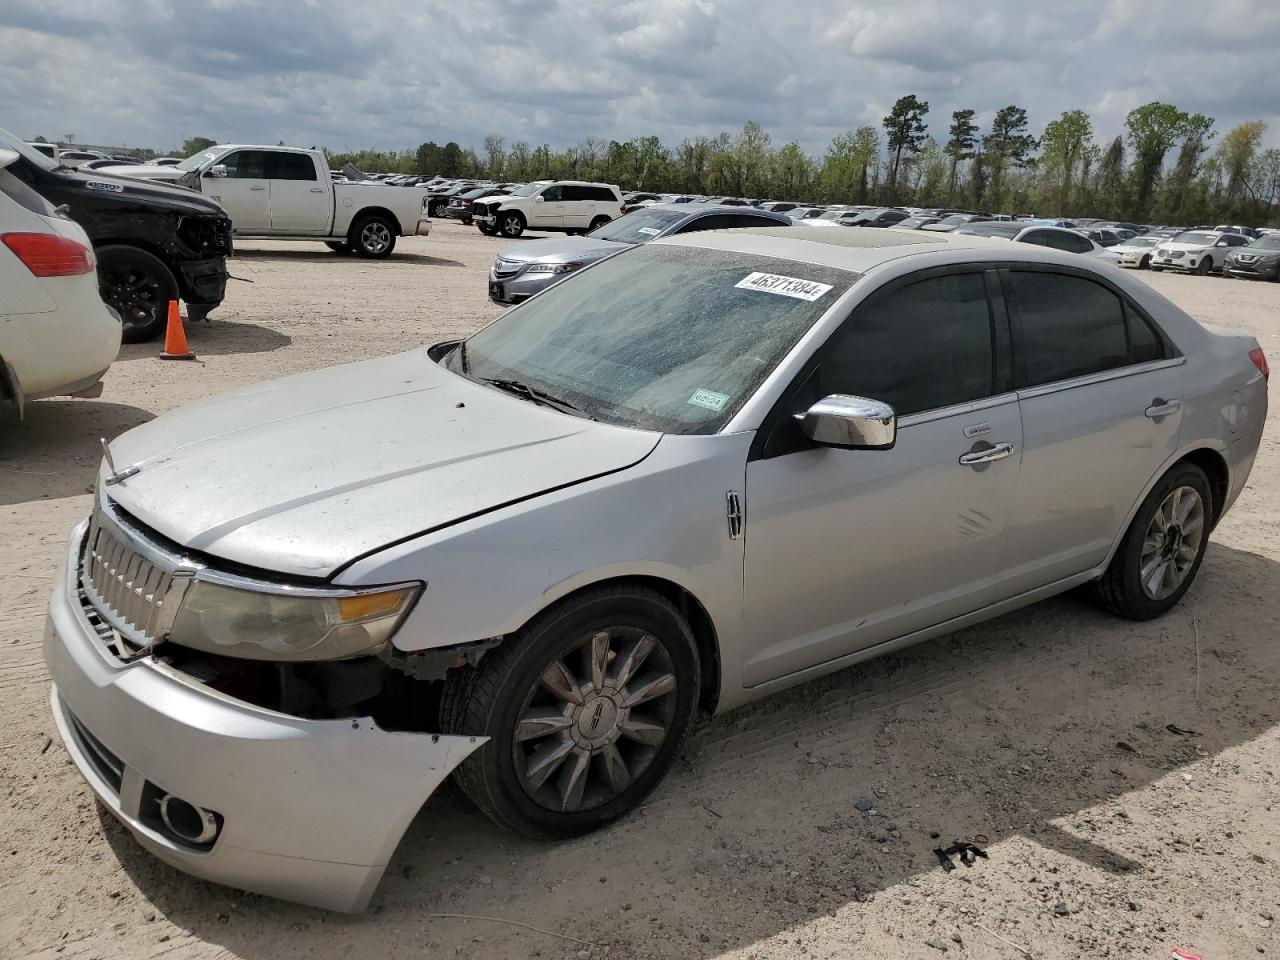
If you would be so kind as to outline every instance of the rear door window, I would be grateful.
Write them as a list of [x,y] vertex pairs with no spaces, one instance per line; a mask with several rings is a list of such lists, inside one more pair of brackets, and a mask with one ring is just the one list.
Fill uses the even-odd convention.
[[268,154],[268,179],[313,181],[317,179],[315,164],[309,155],[297,153],[281,152]]
[[1044,271],[1013,270],[1002,273],[1002,285],[1014,319],[1015,375],[1020,387],[1033,387],[1097,373],[1136,363],[1162,359],[1167,355],[1164,341],[1135,307],[1103,284],[1081,276]]

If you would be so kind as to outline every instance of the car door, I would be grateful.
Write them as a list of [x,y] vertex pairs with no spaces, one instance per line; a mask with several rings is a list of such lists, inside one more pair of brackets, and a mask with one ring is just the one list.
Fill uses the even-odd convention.
[[1223,234],[1222,238],[1216,242],[1215,246],[1212,250],[1214,267],[1220,269],[1224,266],[1226,257],[1234,248],[1245,246],[1249,243],[1248,238],[1238,234]]
[[222,177],[212,176],[212,168],[204,173],[202,190],[221,205],[231,219],[234,233],[267,232],[271,228],[269,184],[266,174],[266,154],[260,150],[236,150],[221,158],[215,165],[226,166],[226,175]]
[[564,225],[564,187],[560,185],[549,185],[530,204],[530,215],[529,226],[553,229],[561,229]]
[[566,229],[587,229],[594,218],[597,204],[593,198],[593,189],[588,187],[573,185],[564,185],[562,189],[564,225]]
[[1021,476],[1009,520],[1005,560],[996,599],[1013,596],[1082,573],[1104,561],[1129,512],[1148,482],[1177,449],[1182,413],[1182,357],[1149,317],[1116,287],[1092,271],[1045,265],[1025,265],[999,273],[1013,328],[1015,384],[1018,388],[1023,437]]
[[[1017,397],[1010,389],[1007,324],[1002,304],[988,299],[995,275],[976,267],[926,271],[891,284],[859,305],[801,373],[759,433],[746,473],[746,538],[744,611],[747,635],[744,678],[748,687],[767,682],[960,616],[986,606],[999,565],[1008,510],[1015,491],[1022,449]],[[896,445],[889,450],[851,450],[816,447],[800,433],[793,415],[835,392],[886,401],[899,412]]]
[[271,228],[273,232],[306,235],[323,235],[328,232],[332,217],[333,192],[331,184],[320,182],[314,159],[308,153],[283,151],[268,151],[266,157],[269,184]]

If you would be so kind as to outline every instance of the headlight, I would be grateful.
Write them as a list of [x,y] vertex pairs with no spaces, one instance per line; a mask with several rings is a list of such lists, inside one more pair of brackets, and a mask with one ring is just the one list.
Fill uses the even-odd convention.
[[578,262],[571,262],[560,264],[543,264],[535,263],[526,268],[526,273],[550,273],[556,275],[563,274],[574,271],[582,267],[584,263]]
[[369,590],[295,590],[275,593],[229,586],[197,578],[186,591],[171,631],[172,640],[184,646],[229,656],[258,660],[334,660],[375,653],[385,647],[419,592],[417,584]]

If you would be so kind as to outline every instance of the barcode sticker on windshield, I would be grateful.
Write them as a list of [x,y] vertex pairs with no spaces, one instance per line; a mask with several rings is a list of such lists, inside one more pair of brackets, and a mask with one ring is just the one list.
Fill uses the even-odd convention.
[[637,228],[637,232],[645,235],[656,236],[660,233],[659,229],[651,227],[641,227]]
[[686,403],[715,411],[722,410],[729,399],[728,395],[701,388],[694,392]]
[[797,278],[757,272],[753,272],[734,285],[738,288],[754,290],[809,301],[815,301],[832,289],[832,285],[818,283]]

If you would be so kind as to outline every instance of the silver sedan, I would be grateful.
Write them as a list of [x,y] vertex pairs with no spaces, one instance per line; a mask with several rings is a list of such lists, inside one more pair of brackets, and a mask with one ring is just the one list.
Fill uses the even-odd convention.
[[1008,241],[915,232],[779,228],[704,232],[661,239],[585,269],[465,340],[253,387],[164,415],[114,440],[101,470],[95,513],[74,531],[53,595],[45,644],[56,721],[71,757],[103,804],[154,854],[199,877],[331,908],[362,910],[413,814],[449,773],[496,824],[533,837],[567,837],[602,827],[633,810],[668,772],[695,713],[722,711],[859,661],[979,622],[1087,583],[1116,615],[1143,620],[1166,614],[1193,585],[1210,533],[1242,491],[1254,461],[1267,408],[1267,362],[1254,338],[1210,331],[1137,279],[1095,259]]

